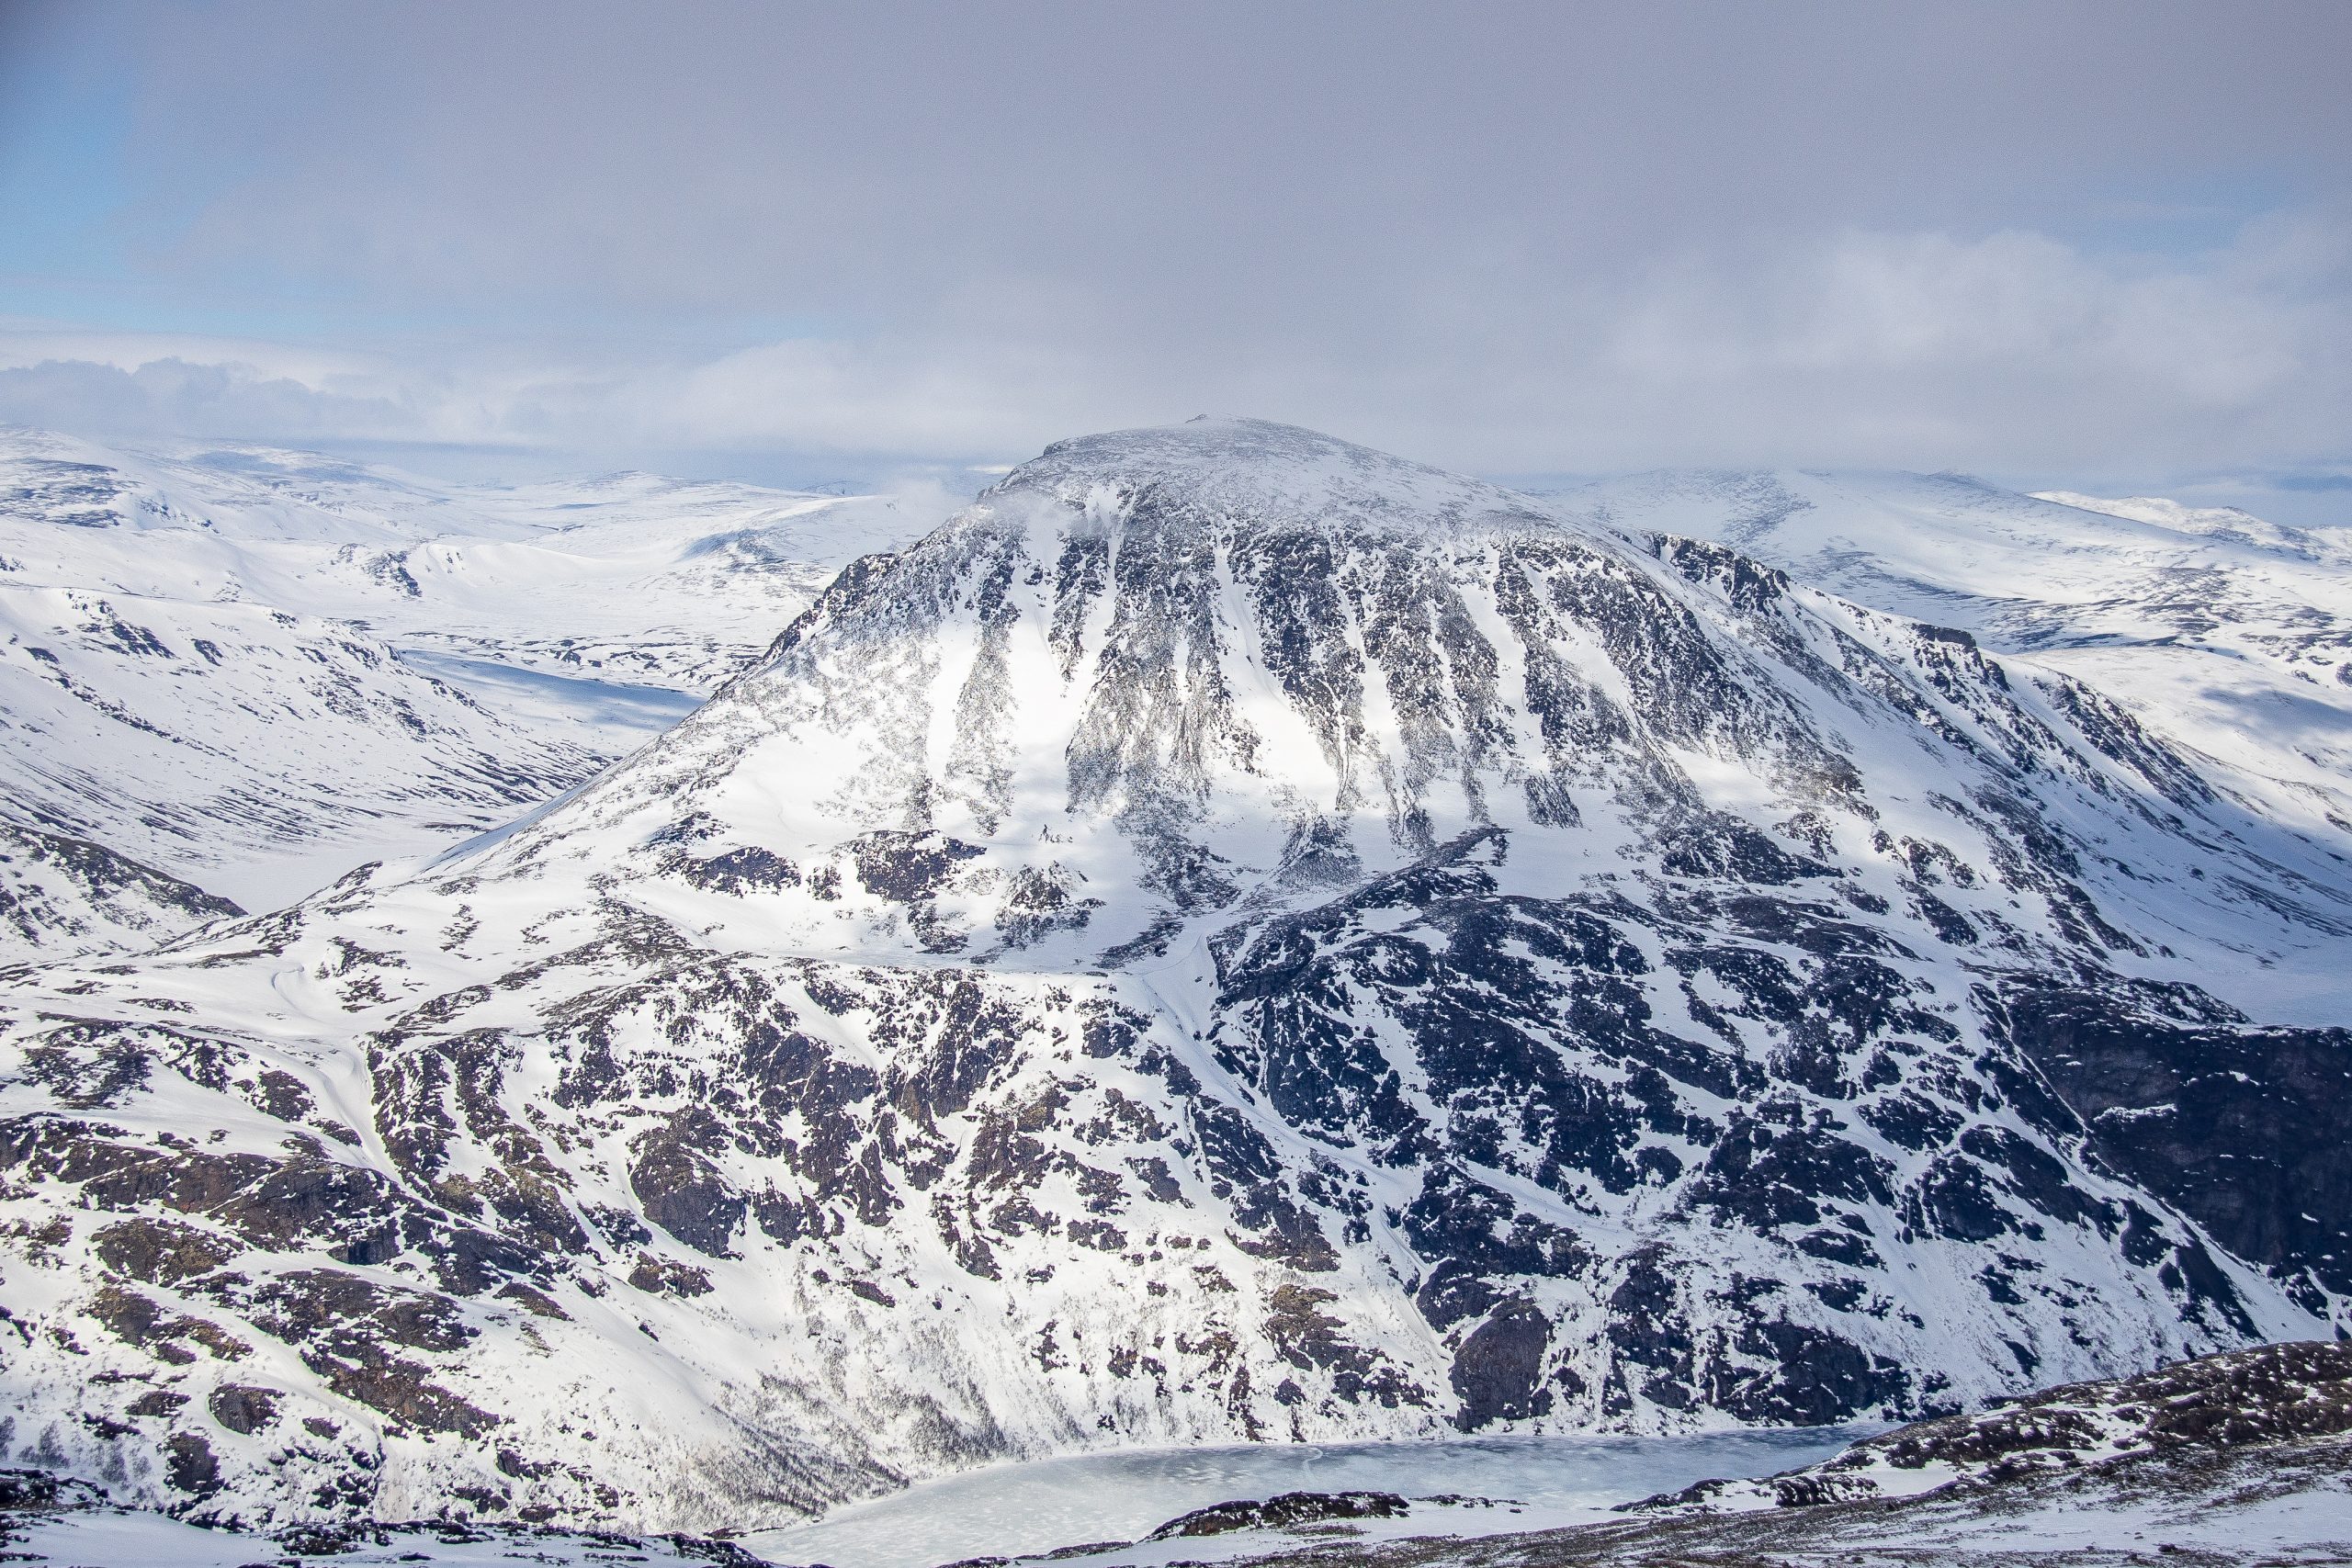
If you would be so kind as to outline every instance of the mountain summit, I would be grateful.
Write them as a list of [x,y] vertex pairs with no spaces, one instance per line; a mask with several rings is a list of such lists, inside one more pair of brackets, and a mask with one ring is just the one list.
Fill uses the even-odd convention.
[[2352,1290],[2343,1138],[2335,1127],[2352,1039],[2257,1023],[2267,975],[2328,985],[2352,917],[2326,850],[2228,793],[2088,686],[1991,658],[1969,637],[1807,591],[1724,546],[1567,522],[1529,498],[1280,425],[1212,421],[1058,443],[908,550],[858,560],[707,706],[570,798],[430,864],[360,873],[283,915],[225,924],[159,955],[18,975],[0,993],[13,1443],[185,1511],[246,1521],[473,1514],[657,1528],[756,1527],[951,1467],[1090,1445],[1911,1416],[2250,1340],[2324,1334]]

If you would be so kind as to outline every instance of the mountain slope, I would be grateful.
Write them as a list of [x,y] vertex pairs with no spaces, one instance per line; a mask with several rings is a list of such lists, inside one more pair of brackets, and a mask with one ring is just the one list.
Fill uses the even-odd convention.
[[1662,472],[1608,481],[1555,498],[1565,513],[1609,525],[1718,540],[1856,602],[1968,631],[1994,649],[2075,677],[2113,697],[2256,810],[2352,850],[2352,530],[2285,528],[2230,509],[2191,509],[2160,500],[2104,501],[2064,492],[2019,496],[1956,475]]
[[[513,488],[447,486],[304,454],[248,447],[116,452],[36,432],[0,431],[0,813],[22,828],[66,832],[257,908],[279,906],[373,855],[413,853],[492,825],[572,786],[693,706],[696,698],[754,655],[837,567],[893,525],[887,503],[624,476],[598,481]],[[47,952],[166,933],[86,922],[25,941]]]
[[498,715],[455,686],[406,668],[384,643],[330,621],[252,604],[116,597],[70,588],[0,587],[0,771],[11,816],[85,839],[267,908],[311,886],[320,860],[328,877],[371,852],[413,852],[437,836],[479,829],[582,782],[604,759],[601,750]]
[[243,914],[236,905],[84,840],[0,821],[0,964],[49,955],[152,946],[197,924]]
[[929,1472],[1091,1444],[1908,1416],[2246,1341],[2319,1334],[2351,1290],[2340,1106],[2352,1037],[2251,1022],[2271,992],[2339,999],[2348,908],[2324,847],[2244,807],[2106,699],[1942,632],[1827,597],[1720,547],[1570,526],[1529,499],[1283,426],[1209,421],[1059,444],[903,553],[860,561],[708,705],[582,792],[434,863],[362,873],[298,906],[131,962],[59,965],[0,986],[0,1153],[16,1445],[199,1517],[481,1514],[704,1530],[775,1522]]

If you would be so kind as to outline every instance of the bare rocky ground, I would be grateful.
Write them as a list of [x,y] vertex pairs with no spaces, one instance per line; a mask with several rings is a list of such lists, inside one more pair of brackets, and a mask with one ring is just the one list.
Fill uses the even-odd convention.
[[1951,1489],[1903,1499],[1855,1501],[1758,1512],[1669,1516],[1554,1531],[1461,1540],[1423,1539],[1370,1547],[1338,1543],[1240,1561],[1304,1568],[1340,1564],[1403,1568],[1442,1563],[1453,1568],[2066,1568],[2148,1563],[2244,1566],[2352,1562],[2352,1445],[2340,1438],[2241,1451],[2200,1452],[2040,1475],[1978,1489]]

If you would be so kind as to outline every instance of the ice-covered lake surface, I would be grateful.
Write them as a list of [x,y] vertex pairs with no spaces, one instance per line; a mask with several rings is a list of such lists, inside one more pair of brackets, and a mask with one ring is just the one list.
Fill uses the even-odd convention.
[[665,729],[702,705],[702,697],[664,687],[550,672],[446,653],[403,649],[395,655],[402,664],[462,689],[498,711],[519,715],[540,724],[571,724],[587,729],[606,745],[625,748],[641,737]]
[[[814,1524],[738,1538],[734,1544],[778,1563],[830,1563],[834,1568],[926,1568],[976,1557],[1014,1557],[1102,1542],[1068,1568],[1151,1568],[1256,1553],[1296,1543],[1296,1537],[1259,1531],[1127,1545],[1177,1516],[1215,1504],[1301,1491],[1382,1490],[1419,1500],[1406,1517],[1356,1521],[1340,1528],[1370,1538],[1509,1533],[1610,1519],[1612,1506],[1710,1477],[1757,1476],[1815,1461],[1883,1427],[1848,1427],[1647,1438],[1601,1437],[1499,1438],[1347,1445],[1271,1445],[1122,1451],[989,1467],[849,1507]],[[152,1514],[97,1509],[50,1517],[0,1518],[0,1548],[87,1568],[233,1568],[286,1559],[286,1543],[243,1533],[206,1529]],[[689,1568],[707,1554],[662,1540],[570,1536],[492,1524],[477,1530],[424,1527],[357,1533],[329,1560],[353,1568],[424,1562],[439,1568],[497,1568],[518,1560],[572,1568],[623,1561]]]
[[[1840,1427],[1658,1438],[1601,1437],[1498,1438],[1393,1443],[1246,1446],[1116,1451],[997,1466],[951,1477],[838,1511],[813,1524],[743,1537],[737,1543],[772,1561],[846,1568],[925,1568],[976,1557],[1014,1557],[1090,1543],[1133,1542],[1179,1515],[1221,1502],[1295,1492],[1383,1491],[1415,1499],[1462,1498],[1417,1506],[1404,1519],[1363,1521],[1369,1535],[1482,1534],[1550,1528],[1609,1517],[1613,1506],[1709,1478],[1759,1476],[1817,1461],[1882,1427]],[[1102,1552],[1102,1562],[1146,1563],[1222,1555],[1221,1547],[1263,1546],[1264,1536],[1184,1540]]]

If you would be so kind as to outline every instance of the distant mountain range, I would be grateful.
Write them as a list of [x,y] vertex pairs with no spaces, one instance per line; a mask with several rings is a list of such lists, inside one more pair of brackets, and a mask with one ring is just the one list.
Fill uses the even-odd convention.
[[573,785],[673,720],[757,653],[846,559],[921,530],[883,502],[627,476],[512,489],[443,485],[309,455],[245,447],[127,453],[17,429],[0,437],[0,835],[79,848],[0,853],[0,956],[149,944],[219,910],[217,898],[274,908],[374,855],[409,855],[487,829]]
[[2191,509],[2160,499],[2104,500],[2064,492],[2019,496],[1955,475],[1679,471],[1611,481],[1555,498],[1567,513],[1603,524],[1715,539],[1849,600],[1972,633],[1984,646],[2029,668],[2061,671],[2109,696],[2262,813],[2352,853],[2352,528],[2289,529],[2229,508]]
[[[485,1517],[640,1529],[752,1528],[959,1466],[1097,1445],[1911,1417],[2249,1342],[2332,1335],[2352,1294],[2345,830],[2300,743],[2222,756],[2165,685],[2090,680],[2172,660],[2334,703],[2333,541],[2239,542],[1938,479],[1877,480],[1873,536],[1782,479],[1673,478],[1543,502],[1280,424],[1211,420],[1058,443],[906,548],[851,564],[706,705],[592,782],[453,852],[360,871],[285,910],[216,924],[158,953],[64,961],[0,977],[0,1351],[13,1449],[198,1518]],[[2135,642],[2106,628],[2164,617],[2175,551],[2263,604]],[[1938,611],[1928,625],[1759,561],[1758,544],[1845,572],[1837,589]],[[2103,531],[2146,544],[2086,600]]]

